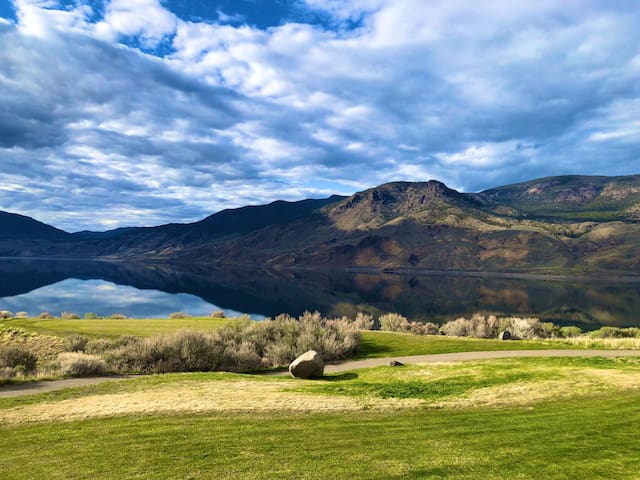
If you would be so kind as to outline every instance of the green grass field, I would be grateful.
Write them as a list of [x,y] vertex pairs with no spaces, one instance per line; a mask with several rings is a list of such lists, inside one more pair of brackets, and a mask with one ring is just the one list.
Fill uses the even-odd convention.
[[67,336],[74,334],[80,334],[92,337],[116,337],[121,335],[146,336],[171,332],[181,329],[210,330],[217,328],[233,320],[234,319],[203,317],[192,317],[181,319],[56,319],[40,319],[34,318],[5,320],[0,323],[10,327],[21,328],[30,332],[46,335]]
[[163,375],[75,389],[0,402],[0,468],[4,479],[114,479],[129,478],[152,479],[289,479],[444,479],[636,479],[640,470],[640,451],[637,447],[637,426],[640,421],[640,361],[632,359],[517,359],[369,369],[331,376],[321,381],[298,381],[284,377],[236,375],[219,373]]
[[579,348],[564,341],[521,340],[515,341],[503,341],[492,339],[483,339],[440,336],[422,336],[376,331],[362,331],[362,346],[358,354],[358,358],[375,358],[431,354],[477,351],[524,350]]

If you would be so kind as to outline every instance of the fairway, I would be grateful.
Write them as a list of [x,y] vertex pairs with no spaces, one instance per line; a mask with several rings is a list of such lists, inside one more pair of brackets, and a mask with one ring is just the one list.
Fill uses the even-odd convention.
[[502,341],[494,339],[486,339],[462,337],[453,337],[438,335],[416,335],[378,331],[362,331],[362,344],[356,358],[383,358],[388,357],[447,353],[481,351],[520,350],[578,348],[580,347],[561,340],[548,341],[536,340]]
[[0,401],[0,466],[6,479],[144,478],[149,479],[269,479],[276,478],[321,479],[333,478],[376,479],[402,478],[503,479],[637,478],[640,456],[637,446],[637,426],[640,421],[640,361],[633,359],[554,359],[515,359],[367,369],[331,376],[319,381],[298,381],[289,378],[213,373],[160,375]]
[[182,329],[190,329],[206,331],[215,329],[232,321],[234,319],[203,317],[190,317],[181,319],[88,319],[38,319],[34,318],[5,320],[1,323],[8,327],[22,328],[30,332],[46,335],[65,336],[80,334],[92,337],[115,337],[123,335],[142,336],[140,337],[173,332]]

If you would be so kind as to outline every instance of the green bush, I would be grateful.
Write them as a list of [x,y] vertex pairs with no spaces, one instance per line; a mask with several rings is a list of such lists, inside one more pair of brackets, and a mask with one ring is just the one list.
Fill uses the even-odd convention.
[[592,338],[640,338],[640,329],[635,327],[625,328],[605,326],[597,330],[589,332],[589,336]]
[[562,338],[570,338],[577,337],[583,334],[583,330],[576,326],[564,326],[559,329],[559,334],[558,336]]
[[98,319],[102,318],[97,314],[92,312],[88,312],[84,314],[84,319]]

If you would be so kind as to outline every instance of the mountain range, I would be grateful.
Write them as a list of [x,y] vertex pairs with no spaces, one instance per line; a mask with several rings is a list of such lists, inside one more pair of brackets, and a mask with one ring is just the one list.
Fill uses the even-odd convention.
[[557,274],[598,274],[635,275],[640,273],[640,175],[616,177],[596,176],[572,176],[550,177],[495,188],[476,193],[460,193],[437,181],[388,183],[347,197],[336,196],[292,202],[279,201],[266,205],[224,210],[195,223],[125,228],[103,232],[68,233],[25,216],[0,212],[0,256],[94,258],[118,260],[163,261],[225,265],[258,265],[276,268],[311,268],[326,267],[366,269],[447,270]]

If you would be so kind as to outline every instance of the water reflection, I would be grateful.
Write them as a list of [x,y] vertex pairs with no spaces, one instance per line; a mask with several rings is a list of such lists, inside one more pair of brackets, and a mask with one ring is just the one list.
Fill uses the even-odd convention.
[[563,324],[576,324],[589,328],[605,325],[630,326],[639,324],[637,314],[640,310],[640,283],[602,282],[577,282],[468,277],[448,275],[387,275],[322,271],[273,271],[252,269],[222,270],[203,265],[135,264],[127,262],[0,261],[0,309],[56,312],[63,310],[103,313],[121,312],[131,316],[163,316],[172,311],[182,310],[192,314],[208,314],[211,310],[220,308],[228,312],[249,312],[257,315],[273,316],[283,312],[297,315],[305,310],[318,310],[329,316],[353,315],[358,311],[373,313],[396,311],[416,320],[440,321],[477,312],[501,314],[534,315]]
[[[109,316],[115,313],[123,313],[132,318],[149,318],[166,317],[172,312],[184,312],[196,316],[208,316],[211,312],[220,308],[194,295],[183,293],[173,294],[155,290],[142,290],[128,286],[119,285],[101,280],[87,280],[69,279],[48,286],[42,287],[27,293],[0,299],[1,309],[14,312],[25,311],[31,316],[35,316],[44,311],[56,316],[64,312],[72,312],[82,316],[89,312],[102,316]],[[227,316],[239,316],[240,312],[229,309],[223,309]],[[256,319],[262,319],[263,315],[252,315]]]

